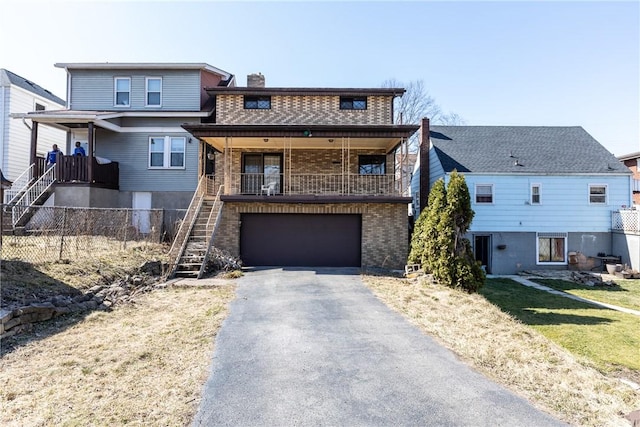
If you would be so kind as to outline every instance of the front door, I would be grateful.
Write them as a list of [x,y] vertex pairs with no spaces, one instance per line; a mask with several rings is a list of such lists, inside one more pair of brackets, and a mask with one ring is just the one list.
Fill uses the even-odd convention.
[[278,154],[270,154],[252,153],[243,155],[242,180],[242,194],[260,194],[262,186],[272,184],[273,192],[277,194],[281,192],[282,155]]
[[491,272],[490,259],[491,237],[490,235],[474,235],[474,253],[476,261],[480,261],[487,274]]

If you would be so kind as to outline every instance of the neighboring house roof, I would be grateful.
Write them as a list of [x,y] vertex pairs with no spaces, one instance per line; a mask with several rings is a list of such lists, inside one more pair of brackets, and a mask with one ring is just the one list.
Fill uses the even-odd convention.
[[631,174],[630,170],[626,167],[611,153],[581,127],[491,126],[430,126],[430,138],[445,172],[450,172],[455,169],[459,172],[482,173],[564,174],[587,173],[608,174]]
[[639,159],[640,157],[640,152],[633,152],[635,153],[630,153],[625,155],[617,156],[617,159],[621,161],[636,159]]
[[3,86],[10,84],[17,86],[50,101],[61,105],[65,105],[65,101],[62,99],[56,96],[48,90],[27,79],[24,78],[6,69],[0,69],[0,82]]
[[229,80],[233,75],[225,71],[205,63],[112,63],[106,62],[104,63],[57,63],[53,65],[56,67],[68,70],[77,69],[94,69],[117,70],[142,69],[165,70],[181,70],[192,69],[203,70],[217,74]]

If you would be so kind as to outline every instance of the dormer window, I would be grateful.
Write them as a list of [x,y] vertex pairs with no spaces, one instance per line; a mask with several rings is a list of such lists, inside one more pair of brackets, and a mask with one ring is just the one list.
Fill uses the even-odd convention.
[[367,110],[367,97],[348,97],[340,96],[340,110]]
[[119,107],[130,107],[130,97],[131,79],[127,77],[125,78],[117,77],[114,79],[115,97],[115,105]]
[[146,78],[146,106],[152,106],[157,107],[161,106],[162,90],[162,78]]
[[244,96],[244,109],[271,109],[271,96]]

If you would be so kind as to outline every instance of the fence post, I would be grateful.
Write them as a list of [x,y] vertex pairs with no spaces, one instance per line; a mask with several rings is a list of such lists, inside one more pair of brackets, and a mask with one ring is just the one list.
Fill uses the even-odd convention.
[[129,209],[125,209],[125,219],[124,228],[123,245],[123,249],[126,249],[127,232],[129,221]]
[[63,208],[62,219],[62,224],[60,240],[59,261],[62,260],[63,249],[64,243],[65,228],[66,222],[66,216],[67,208],[65,207]]

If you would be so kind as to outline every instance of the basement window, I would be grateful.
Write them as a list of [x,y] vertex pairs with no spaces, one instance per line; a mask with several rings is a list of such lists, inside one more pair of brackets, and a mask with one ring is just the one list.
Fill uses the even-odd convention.
[[546,264],[550,265],[555,264],[566,264],[567,233],[537,233],[537,264]]

